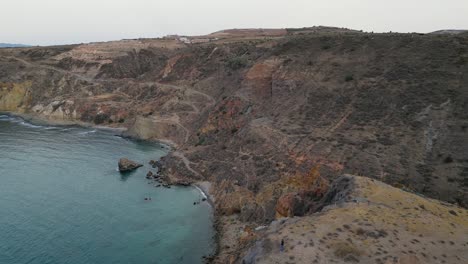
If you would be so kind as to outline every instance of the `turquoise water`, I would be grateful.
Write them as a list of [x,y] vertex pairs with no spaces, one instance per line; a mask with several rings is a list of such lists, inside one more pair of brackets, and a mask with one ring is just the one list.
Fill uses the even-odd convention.
[[[193,202],[199,200],[200,194],[195,188],[156,188],[144,177],[150,168],[147,161],[162,157],[168,151],[163,146],[151,143],[141,143],[116,137],[113,131],[76,127],[45,127],[28,124],[20,119],[0,114],[0,264],[29,264],[126,263],[202,263],[202,256],[212,254],[213,244],[212,211],[206,201],[194,207]],[[146,165],[130,175],[121,175],[117,170],[117,160],[123,156]],[[150,195],[151,201],[143,200]]]

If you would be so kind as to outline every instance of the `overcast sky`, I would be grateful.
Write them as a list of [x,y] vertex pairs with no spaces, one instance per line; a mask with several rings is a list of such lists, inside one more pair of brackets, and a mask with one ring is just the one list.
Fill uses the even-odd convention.
[[0,18],[0,42],[43,45],[90,42],[145,37],[159,37],[169,34],[192,35],[205,34],[228,28],[270,28],[301,27],[319,25],[335,26],[379,32],[395,31],[400,32],[429,32],[441,29],[468,29],[468,0],[294,0],[0,0],[1,13]]

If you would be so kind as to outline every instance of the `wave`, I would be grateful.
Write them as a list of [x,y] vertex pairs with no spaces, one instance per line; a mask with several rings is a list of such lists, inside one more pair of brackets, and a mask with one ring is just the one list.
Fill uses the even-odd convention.
[[126,138],[120,135],[114,135],[112,136],[123,140],[128,140],[128,138]]
[[20,121],[22,122],[19,122],[19,124],[27,127],[34,128],[46,128],[46,127],[38,125],[35,125],[24,121]]
[[88,131],[77,133],[80,135],[85,135],[92,134],[97,132],[97,130],[90,130],[92,131]]
[[30,123],[26,121],[18,121],[18,124],[31,128],[38,128],[48,130],[58,129],[58,127],[50,126],[37,125]]
[[20,125],[31,128],[39,128],[49,130],[54,129],[58,129],[58,127],[43,125],[39,125],[31,123],[27,121],[20,117],[7,115],[0,115],[0,121],[5,121],[19,124]]
[[7,115],[0,115],[0,121],[3,121],[18,122],[22,120],[20,119],[19,118]]
[[199,187],[195,185],[193,185],[201,194],[203,198],[208,199],[208,197],[206,193]]

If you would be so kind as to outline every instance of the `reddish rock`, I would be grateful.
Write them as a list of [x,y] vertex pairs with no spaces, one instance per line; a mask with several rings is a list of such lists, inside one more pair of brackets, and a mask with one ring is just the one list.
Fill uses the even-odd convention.
[[297,215],[303,215],[304,211],[304,202],[303,200],[298,193],[288,193],[288,194],[281,196],[277,203],[276,208],[276,210],[277,216],[282,217],[291,217]]
[[284,217],[301,216],[318,207],[319,202],[329,189],[329,182],[319,174],[319,167],[312,168],[308,174],[296,176],[291,179],[291,185],[296,187],[298,189],[296,192],[292,192],[285,194],[278,199],[276,206],[276,213],[277,217]]
[[278,59],[270,59],[265,61],[257,63],[249,69],[246,75],[244,84],[252,94],[255,98],[260,99],[271,98],[272,94],[272,86],[273,74],[278,68],[282,61]]

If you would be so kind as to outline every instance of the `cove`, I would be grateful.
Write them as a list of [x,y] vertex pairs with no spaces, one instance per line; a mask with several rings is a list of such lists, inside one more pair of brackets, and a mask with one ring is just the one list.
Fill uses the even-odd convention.
[[[69,126],[40,126],[28,123],[19,118],[0,114],[0,264],[21,263],[39,264],[118,263],[202,263],[202,256],[213,254],[214,244],[213,213],[209,203],[203,202],[194,207],[193,202],[199,200],[201,195],[197,189],[173,187],[169,189],[154,187],[144,176],[151,169],[147,161],[165,156],[168,150],[164,145],[147,142],[138,142],[114,136],[115,131]],[[145,165],[131,174],[120,174],[117,170],[117,160],[123,156]],[[152,197],[151,201],[145,201],[144,197]]]

